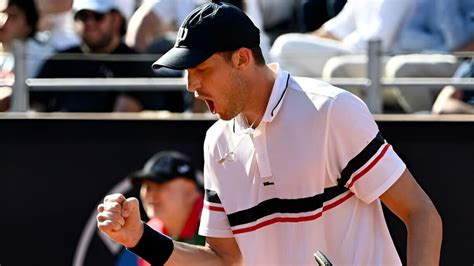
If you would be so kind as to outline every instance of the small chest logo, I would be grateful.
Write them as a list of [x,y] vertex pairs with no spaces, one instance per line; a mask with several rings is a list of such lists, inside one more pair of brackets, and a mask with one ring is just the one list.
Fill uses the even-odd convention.
[[275,185],[275,183],[270,181],[267,181],[263,182],[263,184],[264,186]]
[[175,46],[178,46],[180,42],[184,41],[186,38],[188,33],[188,29],[186,28],[181,27],[178,32],[177,35]]

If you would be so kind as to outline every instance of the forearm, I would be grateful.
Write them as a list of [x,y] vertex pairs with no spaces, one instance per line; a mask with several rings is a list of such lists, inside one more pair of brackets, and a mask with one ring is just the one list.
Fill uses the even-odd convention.
[[399,178],[380,198],[387,207],[404,222],[408,232],[407,241],[407,265],[439,265],[442,236],[442,221],[434,205],[428,196],[421,188],[408,170],[407,168]]
[[407,225],[408,236],[407,239],[407,265],[439,265],[442,236],[442,222],[440,217],[433,206],[430,210],[413,214],[409,218]]
[[134,247],[128,249],[153,265],[225,265],[233,265],[237,264],[232,258],[231,256],[227,256],[222,251],[222,255],[220,255],[207,245],[203,246],[192,245],[171,240],[162,234],[151,229],[148,225],[144,225],[144,230],[139,241]]
[[174,241],[174,248],[173,252],[171,256],[165,265],[201,265],[205,266],[210,265],[235,265],[235,262],[228,261],[214,252],[209,246],[200,246]]
[[338,38],[330,32],[325,29],[322,27],[312,32],[313,35],[322,38],[334,40],[339,41],[341,40]]
[[451,98],[446,101],[446,103],[445,107],[441,113],[448,114],[474,114],[474,106],[472,106],[472,105],[457,99],[456,99]]

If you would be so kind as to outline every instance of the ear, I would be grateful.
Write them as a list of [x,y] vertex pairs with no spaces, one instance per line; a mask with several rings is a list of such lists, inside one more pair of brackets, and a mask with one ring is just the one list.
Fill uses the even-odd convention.
[[234,65],[238,68],[242,68],[241,69],[245,68],[249,66],[252,58],[251,50],[247,48],[239,48],[238,50],[234,52],[233,57],[232,57]]

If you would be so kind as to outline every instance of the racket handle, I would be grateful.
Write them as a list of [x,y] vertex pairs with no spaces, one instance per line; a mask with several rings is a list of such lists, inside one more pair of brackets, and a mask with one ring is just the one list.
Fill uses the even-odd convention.
[[318,250],[313,254],[315,259],[319,266],[332,266],[332,264],[329,260],[321,251]]

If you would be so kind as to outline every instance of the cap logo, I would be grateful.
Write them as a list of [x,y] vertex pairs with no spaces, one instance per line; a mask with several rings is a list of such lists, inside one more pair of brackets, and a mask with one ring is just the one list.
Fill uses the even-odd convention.
[[186,38],[188,33],[188,29],[183,27],[181,27],[178,32],[176,40],[175,46],[178,46],[180,42],[184,41]]
[[182,165],[177,168],[177,169],[180,174],[183,174],[189,171],[190,169],[191,168],[187,165]]

